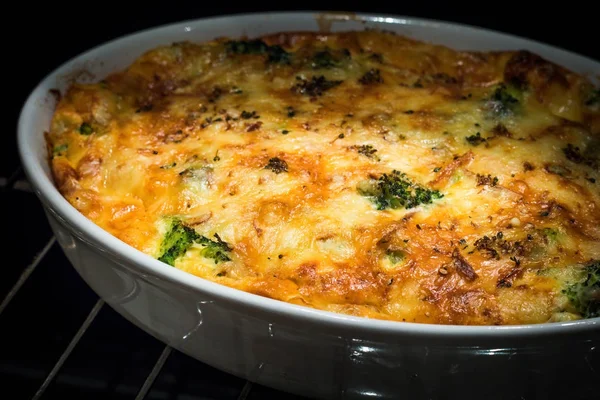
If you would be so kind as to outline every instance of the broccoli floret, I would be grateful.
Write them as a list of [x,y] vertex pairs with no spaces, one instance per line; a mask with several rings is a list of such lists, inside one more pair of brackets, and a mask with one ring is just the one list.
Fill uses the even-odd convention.
[[267,50],[269,46],[265,42],[261,40],[252,40],[246,41],[243,40],[239,41],[228,41],[225,45],[228,51],[235,54],[264,54]]
[[268,61],[273,63],[288,64],[290,63],[290,53],[286,52],[282,47],[277,45],[271,46],[267,45],[263,40],[251,40],[249,41],[228,41],[225,45],[228,52],[234,54],[244,54],[267,55]]
[[62,156],[68,149],[68,144],[60,144],[62,145],[58,145],[53,148],[53,156]]
[[194,242],[200,239],[200,235],[198,235],[194,229],[184,225],[180,220],[173,220],[170,227],[161,244],[161,254],[159,260],[173,266],[176,259],[185,254],[186,251],[192,246]]
[[89,123],[85,122],[80,125],[79,130],[80,134],[85,135],[91,135],[94,131],[92,127]]
[[311,61],[311,65],[313,69],[330,68],[336,66],[336,61],[330,52],[326,51],[316,52]]
[[442,198],[443,194],[436,190],[431,190],[411,181],[405,174],[394,169],[390,174],[383,174],[377,179],[372,179],[361,181],[358,185],[357,190],[361,195],[369,198],[376,206],[378,210],[403,208],[410,209],[422,204],[431,204],[433,200]]
[[345,61],[351,59],[351,54],[347,49],[337,50],[326,49],[317,52],[314,54],[310,62],[313,69],[327,69],[339,66]]
[[594,89],[596,90],[592,90],[589,96],[585,102],[586,105],[591,106],[600,104],[600,89]]
[[398,264],[399,263],[404,260],[405,256],[404,252],[400,250],[392,250],[388,249],[386,252],[388,259],[392,265]]
[[297,77],[298,83],[291,88],[292,92],[297,94],[310,96],[311,97],[315,97],[322,96],[324,92],[329,90],[339,85],[344,81],[340,80],[328,80],[322,75],[318,76],[313,76],[310,81],[300,77]]
[[161,254],[159,260],[173,266],[177,258],[183,256],[196,242],[204,247],[199,253],[204,257],[214,259],[215,264],[231,260],[227,253],[233,250],[229,244],[225,242],[215,233],[216,240],[212,240],[204,236],[200,235],[193,229],[183,224],[180,220],[174,219],[165,236],[161,245]]
[[560,232],[558,230],[551,228],[543,228],[542,232],[550,241],[555,242],[558,240]]
[[359,83],[363,84],[364,85],[368,85],[380,83],[383,83],[383,78],[381,77],[380,70],[378,69],[371,69],[365,73],[360,79],[359,77]]
[[230,261],[231,260],[227,253],[233,250],[230,245],[222,240],[215,232],[214,236],[217,240],[212,240],[203,236],[199,236],[198,243],[204,246],[200,253],[203,257],[210,258],[214,259],[215,263]]
[[517,98],[518,94],[516,89],[507,87],[505,84],[500,84],[487,100],[486,105],[488,109],[494,117],[504,117],[517,114],[520,108],[520,100]]
[[286,52],[282,47],[278,46],[269,46],[267,51],[268,57],[268,61],[272,63],[286,64],[290,64],[291,58],[290,53]]
[[600,261],[594,261],[587,265],[583,272],[581,280],[570,284],[563,292],[567,297],[574,308],[583,318],[591,318],[600,316]]

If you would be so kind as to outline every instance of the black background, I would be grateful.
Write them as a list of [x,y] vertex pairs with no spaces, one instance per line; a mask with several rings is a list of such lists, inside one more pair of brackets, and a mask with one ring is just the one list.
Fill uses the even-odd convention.
[[545,2],[542,6],[527,2],[513,3],[502,1],[459,4],[452,2],[441,3],[422,1],[378,1],[346,2],[336,5],[332,3],[284,2],[277,3],[248,1],[221,6],[201,1],[184,1],[163,0],[159,2],[89,2],[71,3],[47,2],[43,3],[11,2],[11,12],[5,13],[4,37],[2,63],[4,71],[4,104],[9,104],[4,116],[6,135],[10,137],[4,143],[3,157],[0,157],[0,176],[7,176],[19,165],[15,150],[15,128],[18,115],[27,95],[44,76],[66,60],[92,47],[126,34],[158,25],[215,15],[267,11],[312,10],[334,10],[392,14],[458,22],[506,32],[537,40],[600,60],[599,25],[597,14],[592,11],[592,2],[560,2]]

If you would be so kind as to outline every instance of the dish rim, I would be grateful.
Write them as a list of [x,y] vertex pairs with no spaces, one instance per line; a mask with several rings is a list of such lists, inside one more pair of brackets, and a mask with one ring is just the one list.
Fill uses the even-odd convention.
[[187,289],[206,294],[243,308],[248,308],[306,323],[327,325],[332,328],[351,329],[357,332],[398,335],[419,333],[431,337],[482,337],[487,338],[504,337],[529,337],[549,334],[553,335],[589,331],[600,327],[600,317],[573,321],[515,325],[452,325],[382,320],[336,313],[293,304],[236,289],[196,276],[163,263],[125,243],[88,219],[71,205],[61,194],[43,169],[38,150],[31,147],[28,139],[37,134],[31,125],[34,116],[46,111],[37,109],[36,103],[46,96],[52,81],[63,74],[77,62],[91,59],[94,53],[102,49],[113,48],[140,37],[163,34],[167,31],[178,31],[192,25],[199,30],[206,22],[221,20],[230,24],[240,19],[256,17],[280,18],[289,16],[323,18],[335,21],[353,20],[404,26],[418,26],[435,30],[439,28],[465,30],[470,34],[484,32],[512,40],[525,41],[534,46],[561,52],[566,56],[579,59],[594,64],[598,62],[588,57],[554,46],[524,37],[476,26],[440,20],[379,13],[311,11],[273,11],[218,15],[164,24],[122,35],[88,49],[62,63],[44,77],[29,94],[21,109],[17,125],[17,147],[23,169],[36,195],[46,210],[51,212],[72,233],[95,248],[109,254],[109,260],[121,259],[140,273],[146,272]]

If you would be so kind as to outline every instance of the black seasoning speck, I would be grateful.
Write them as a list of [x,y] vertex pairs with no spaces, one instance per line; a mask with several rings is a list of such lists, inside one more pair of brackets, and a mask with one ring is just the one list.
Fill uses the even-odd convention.
[[283,160],[279,158],[275,157],[271,158],[265,167],[265,168],[270,170],[277,174],[284,172],[288,172],[288,167],[287,163]]

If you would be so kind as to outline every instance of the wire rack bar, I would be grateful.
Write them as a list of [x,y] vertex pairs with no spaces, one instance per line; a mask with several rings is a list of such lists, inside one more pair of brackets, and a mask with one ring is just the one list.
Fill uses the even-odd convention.
[[37,256],[34,259],[31,264],[27,266],[0,305],[0,315],[6,307],[10,302],[32,273],[54,244],[56,240],[55,237],[52,237]]
[[246,400],[253,386],[253,383],[247,380],[240,393],[237,399],[238,400]]
[[35,400],[39,399],[43,394],[75,347],[101,309],[105,302],[101,299],[98,300],[74,336],[71,341],[54,366],[32,399]]
[[161,370],[165,363],[173,348],[167,345],[162,352],[155,364],[152,370],[146,379],[140,390],[134,400],[140,400],[144,399]]

